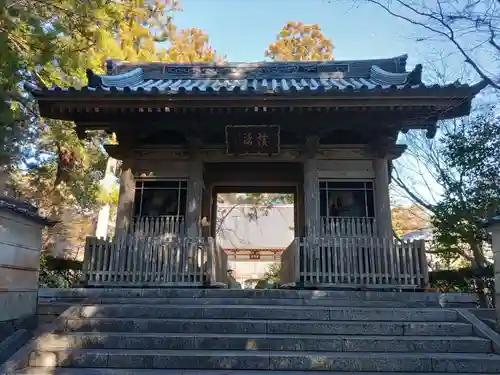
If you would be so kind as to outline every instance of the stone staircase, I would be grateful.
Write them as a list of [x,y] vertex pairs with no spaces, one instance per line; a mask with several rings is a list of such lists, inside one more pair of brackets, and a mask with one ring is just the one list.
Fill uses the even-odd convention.
[[[453,305],[458,299],[425,293],[414,293],[268,290],[122,289],[83,289],[69,292],[65,302],[63,291],[58,299],[47,299],[40,307],[41,312],[59,311],[73,305],[52,323],[52,328],[22,353],[27,360],[23,368],[13,372],[19,375],[109,375],[212,374],[249,373],[240,370],[287,373],[292,371],[325,372],[344,374],[359,373],[500,373],[500,355],[494,353],[492,339],[476,335],[477,329],[458,309],[442,307],[443,302]],[[75,305],[78,299],[86,299]]]

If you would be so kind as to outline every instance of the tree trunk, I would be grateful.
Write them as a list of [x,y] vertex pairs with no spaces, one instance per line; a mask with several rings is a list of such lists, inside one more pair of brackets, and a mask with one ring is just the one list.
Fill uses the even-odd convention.
[[482,308],[488,308],[487,286],[485,281],[482,276],[479,276],[475,278],[475,280],[476,292],[478,297],[479,307]]
[[475,280],[476,293],[477,293],[479,305],[480,308],[488,308],[487,285],[484,279],[485,272],[488,265],[481,246],[477,242],[473,242],[469,244],[471,248],[474,258],[473,264],[472,266],[476,275]]
[[58,233],[61,229],[62,224],[61,221],[61,205],[62,199],[59,185],[58,187],[57,185],[52,192],[51,207],[49,215],[50,219],[57,222],[56,224],[52,226],[47,228],[47,238],[45,243],[44,250],[49,252],[48,253],[53,256],[59,256],[57,247],[58,241]]
[[11,195],[12,195],[12,193],[9,189],[8,180],[9,182],[9,170],[7,165],[1,165],[0,168],[0,196]]

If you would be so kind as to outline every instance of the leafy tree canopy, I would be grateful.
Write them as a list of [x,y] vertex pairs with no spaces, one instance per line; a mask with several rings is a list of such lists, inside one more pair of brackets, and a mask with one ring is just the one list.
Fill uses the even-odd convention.
[[491,215],[500,207],[500,178],[498,172],[500,168],[500,118],[493,110],[473,116],[468,123],[463,123],[461,127],[452,134],[448,134],[443,138],[444,150],[444,161],[453,168],[454,173],[440,175],[440,182],[444,189],[443,199],[438,202],[434,211],[433,224],[436,229],[437,241],[443,251],[450,252],[463,256],[476,266],[482,269],[488,265],[483,246],[489,241],[489,237],[480,220]]
[[407,207],[394,207],[392,210],[392,220],[394,231],[400,236],[415,231],[419,231],[430,228],[430,220],[429,213],[422,207],[418,205],[414,204]]
[[307,25],[301,22],[288,22],[283,28],[277,36],[275,42],[271,44],[265,52],[265,56],[277,61],[302,61],[325,60],[334,60],[333,50],[334,48],[332,41],[323,34],[319,25],[315,24],[311,25]]
[[[73,218],[81,222],[81,215],[95,215],[97,207],[111,196],[101,192],[99,183],[104,171],[106,158],[102,145],[109,140],[107,135],[96,132],[90,133],[83,141],[76,136],[73,123],[39,118],[34,101],[23,89],[23,83],[29,83],[39,87],[64,86],[81,86],[86,84],[86,68],[102,72],[107,58],[131,61],[215,61],[216,54],[209,44],[207,35],[200,29],[177,30],[172,15],[180,10],[177,0],[126,0],[118,2],[103,0],[88,1],[80,0],[0,0],[0,41],[2,45],[0,56],[0,134],[3,140],[0,156],[0,164],[10,175],[10,187],[14,194],[34,202],[53,219],[66,219],[49,234],[47,244],[54,244],[69,231]],[[8,174],[0,172],[0,189],[4,190]]]

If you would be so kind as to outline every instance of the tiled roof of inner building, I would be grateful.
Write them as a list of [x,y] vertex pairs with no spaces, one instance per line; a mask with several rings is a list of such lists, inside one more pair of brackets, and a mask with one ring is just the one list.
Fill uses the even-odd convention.
[[12,212],[34,222],[44,225],[51,226],[55,225],[57,222],[49,219],[39,214],[37,208],[28,202],[17,199],[12,197],[2,196],[0,199],[0,210],[7,210]]
[[[89,70],[87,74],[89,84],[81,89],[55,87],[48,89],[29,88],[34,94],[70,92],[80,92],[100,94],[114,93],[166,95],[187,94],[197,95],[231,93],[262,95],[304,92],[317,93],[338,91],[366,91],[423,88],[428,88],[421,83],[422,65],[417,65],[413,71],[406,71],[407,55],[386,59],[347,61],[232,63],[224,64],[180,64],[158,63],[132,63],[107,61],[107,75],[98,75]],[[461,86],[454,83],[453,87]]]

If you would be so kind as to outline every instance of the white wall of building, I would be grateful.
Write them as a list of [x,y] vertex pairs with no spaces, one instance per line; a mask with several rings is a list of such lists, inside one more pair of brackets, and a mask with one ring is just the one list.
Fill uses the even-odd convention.
[[38,275],[40,263],[40,252],[42,241],[42,225],[27,219],[18,214],[3,209],[0,213],[0,322],[24,318],[35,315],[37,303]]
[[[218,243],[225,249],[243,249],[248,250],[257,249],[261,250],[284,249],[294,240],[294,204],[274,205],[270,207],[257,207],[250,205],[218,204],[218,210],[221,215],[226,215],[217,237]],[[275,261],[269,260],[269,255],[258,261],[249,261],[249,255],[241,255],[236,257],[229,253],[229,266],[233,271],[234,278],[243,285],[244,280],[262,278],[271,264],[279,262],[279,258]],[[257,217],[253,216],[257,211]]]
[[275,262],[269,261],[270,262],[258,261],[233,261],[229,260],[229,268],[233,270],[232,274],[235,279],[243,285],[245,280],[252,279],[258,279],[262,278],[270,266],[280,261]]
[[[227,214],[217,236],[218,243],[224,248],[248,249],[255,248],[286,248],[292,241],[294,237],[294,208],[293,204],[281,205],[274,205],[269,208],[263,206],[255,208],[253,205],[229,205],[219,204],[218,208],[220,212],[226,212]],[[257,210],[257,217],[252,217]]]

